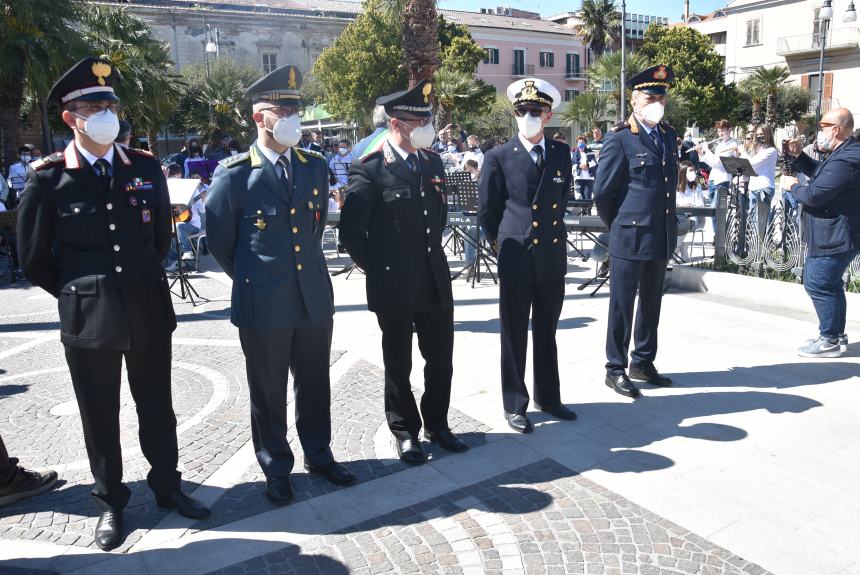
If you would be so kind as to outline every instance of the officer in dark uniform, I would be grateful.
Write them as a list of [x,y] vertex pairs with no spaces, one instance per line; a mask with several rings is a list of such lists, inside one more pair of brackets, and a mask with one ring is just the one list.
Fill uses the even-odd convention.
[[171,212],[166,182],[158,160],[147,153],[113,144],[119,129],[115,88],[118,78],[110,62],[88,57],[75,65],[53,86],[48,98],[62,109],[62,121],[74,131],[74,139],[63,152],[50,155],[29,170],[18,221],[18,241],[21,264],[28,279],[58,298],[62,340],[82,420],[84,436],[95,484],[92,492],[102,512],[95,533],[95,544],[107,551],[121,542],[122,514],[131,492],[123,483],[119,423],[121,366],[125,358],[129,384],[139,417],[140,448],[152,467],[147,479],[159,506],[174,509],[186,517],[204,518],[210,510],[180,491],[176,423],[171,397],[171,335],[176,323],[167,281],[160,264],[167,252],[171,237]]
[[[418,437],[423,422],[425,438],[451,451],[464,451],[468,446],[449,430],[447,416],[452,376],[453,330],[453,303],[450,274],[442,246],[442,232],[447,221],[443,165],[438,155],[425,149],[432,144],[434,133],[432,122],[432,84],[425,80],[411,89],[377,99],[389,116],[389,136],[383,147],[351,165],[346,201],[341,213],[340,236],[342,243],[358,266],[366,272],[368,308],[375,312],[381,329],[385,375],[385,407],[388,424],[393,434],[398,455],[407,464],[420,464],[427,460]],[[410,382],[413,330],[417,333],[419,347],[425,360],[424,387],[420,413],[412,394]]]
[[[599,215],[609,228],[610,296],[607,343],[606,385],[623,395],[635,398],[640,392],[630,378],[661,386],[671,386],[671,380],[659,374],[653,364],[657,350],[657,336],[666,264],[676,247],[677,231],[675,208],[678,167],[675,130],[662,120],[667,90],[675,79],[672,69],[659,64],[634,76],[627,83],[633,91],[631,100],[633,113],[628,120],[617,125],[608,134],[601,152],[595,181],[594,198]],[[634,302],[638,291],[639,301],[635,319],[634,345],[627,377],[628,351],[634,320]]]
[[528,78],[512,83],[507,90],[507,96],[512,101],[519,132],[516,138],[486,153],[479,183],[479,220],[489,239],[497,245],[500,286],[499,304],[501,327],[501,374],[504,409],[507,422],[516,431],[527,433],[534,429],[526,414],[530,398],[525,383],[525,373],[529,320],[532,314],[535,406],[560,419],[573,420],[577,415],[561,403],[556,340],[556,329],[564,298],[564,277],[567,271],[566,232],[563,218],[569,193],[572,170],[570,147],[562,142],[545,140],[543,130],[561,101],[558,91],[549,83],[536,78]]
[[329,360],[333,325],[333,291],[321,245],[321,236],[326,222],[328,203],[328,171],[323,156],[297,148],[301,133],[301,74],[295,66],[287,65],[273,71],[245,90],[252,103],[258,137],[248,152],[222,160],[211,185],[206,205],[208,246],[212,256],[233,280],[231,320],[239,329],[250,391],[252,437],[257,459],[266,476],[268,498],[280,505],[290,503],[293,493],[289,477],[295,460],[287,440],[286,398],[288,375],[293,373],[296,405],[296,426],[304,454],[304,469],[321,474],[333,483],[345,485],[355,481],[355,476],[344,466],[335,461],[330,449],[331,433]]

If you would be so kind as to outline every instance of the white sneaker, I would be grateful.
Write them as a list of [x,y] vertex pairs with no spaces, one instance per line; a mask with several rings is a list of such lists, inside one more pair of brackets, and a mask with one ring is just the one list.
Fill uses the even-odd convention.
[[820,337],[797,349],[800,356],[812,358],[832,358],[841,357],[842,353],[840,342],[833,343],[829,342],[827,338]]
[[[848,339],[846,334],[844,334],[839,337],[839,347],[841,352],[844,353],[848,351]],[[806,340],[807,344],[815,342],[819,338],[811,338]]]
[[182,253],[181,259],[184,261],[192,261],[196,258],[195,257],[194,253],[191,251],[186,251]]

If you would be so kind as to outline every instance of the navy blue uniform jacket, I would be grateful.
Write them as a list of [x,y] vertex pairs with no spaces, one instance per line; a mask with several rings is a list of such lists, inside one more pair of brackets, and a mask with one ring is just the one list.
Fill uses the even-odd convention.
[[328,201],[328,173],[325,160],[321,155],[293,147],[290,160],[292,173],[291,190],[288,194],[275,167],[265,157],[254,142],[248,152],[222,160],[213,180],[206,205],[207,245],[215,260],[233,280],[231,321],[238,327],[267,330],[292,328],[318,324],[334,314],[332,285],[321,246],[321,238],[327,217]]
[[531,254],[534,268],[534,279],[539,282],[564,276],[567,271],[566,244],[566,230],[563,219],[569,194],[572,174],[570,147],[562,142],[544,140],[547,148],[542,178],[530,154],[525,149],[519,138],[515,138],[486,152],[478,186],[479,194],[479,221],[489,240],[498,242],[500,263],[509,259],[503,255],[510,241]]
[[798,159],[797,167],[812,180],[807,186],[795,185],[790,191],[804,205],[803,216],[804,235],[809,247],[809,255],[814,257],[841,253],[860,248],[860,145],[851,138],[819,163],[803,153]]
[[672,127],[662,123],[657,125],[664,150],[658,150],[635,117],[631,116],[629,121],[617,125],[608,133],[601,151],[595,179],[593,195],[598,214],[610,230],[609,251],[611,256],[635,260],[668,260],[674,252],[677,242],[677,223],[675,211],[678,165],[676,150],[676,133]]

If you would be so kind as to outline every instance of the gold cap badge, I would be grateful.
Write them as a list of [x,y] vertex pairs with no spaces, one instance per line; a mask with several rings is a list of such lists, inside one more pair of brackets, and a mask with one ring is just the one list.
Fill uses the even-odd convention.
[[105,78],[111,74],[112,70],[111,66],[104,62],[97,62],[92,65],[92,72],[98,79],[98,83],[103,86],[106,85]]
[[422,88],[422,92],[424,97],[424,102],[427,103],[429,102],[429,97],[432,91],[432,83],[428,83]]

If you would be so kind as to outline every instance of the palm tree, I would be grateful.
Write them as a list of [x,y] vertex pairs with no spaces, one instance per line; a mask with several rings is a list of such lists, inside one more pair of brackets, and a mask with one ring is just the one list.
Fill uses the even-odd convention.
[[36,101],[43,102],[52,83],[74,62],[76,54],[81,54],[82,44],[74,27],[78,14],[78,3],[71,0],[4,0],[0,6],[0,159],[8,161],[12,159],[18,147],[21,123],[21,112],[26,90]]
[[[607,86],[610,90],[610,96],[616,107],[616,110],[620,110],[621,97],[626,98],[626,90],[623,97],[619,86],[621,67],[621,52],[607,52],[596,59],[588,69],[587,74],[591,90],[604,90]],[[626,63],[627,77],[629,78],[647,68],[650,64],[646,56],[641,52],[631,52],[626,55]]]
[[753,89],[759,92],[759,98],[762,93],[766,94],[766,105],[765,122],[772,127],[775,127],[777,100],[777,93],[780,86],[786,84],[790,75],[789,69],[784,66],[775,66],[770,68],[762,67],[756,70],[751,77],[751,82]]
[[610,101],[605,93],[597,92],[585,92],[578,95],[566,105],[559,115],[561,121],[568,125],[576,124],[580,127],[586,127],[599,126],[611,119],[610,105]]
[[439,56],[438,19],[436,8],[436,0],[378,0],[378,5],[382,12],[395,21],[400,21],[402,41],[403,62],[408,74],[410,88],[414,86],[423,80],[432,78],[440,62]]
[[473,74],[467,74],[442,67],[437,70],[433,78],[434,94],[437,106],[436,116],[437,126],[444,126],[450,123],[452,114],[458,104],[481,93],[481,86],[475,79]]
[[167,122],[178,104],[184,89],[184,83],[179,75],[174,71],[168,44],[157,39],[148,23],[132,15],[124,8],[87,5],[83,12],[84,38],[96,52],[107,56],[121,74],[123,80],[119,90],[126,116],[136,131],[147,135],[151,151],[157,154],[157,134]]
[[621,16],[615,5],[613,0],[583,0],[582,7],[578,14],[579,23],[575,27],[576,32],[596,56],[602,55],[607,47],[613,46],[620,40]]

